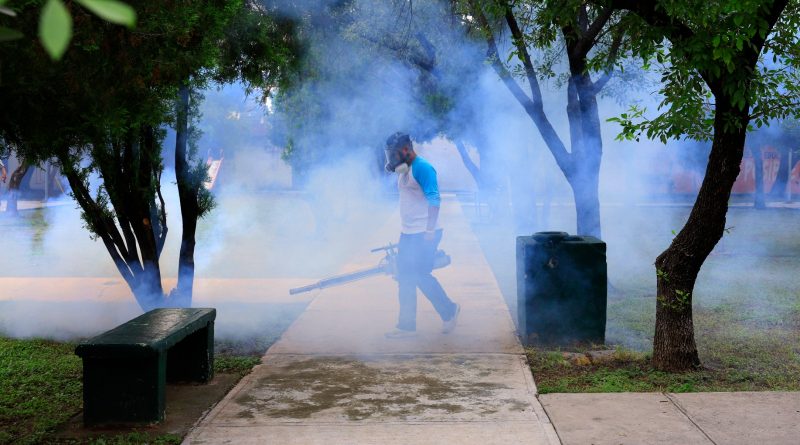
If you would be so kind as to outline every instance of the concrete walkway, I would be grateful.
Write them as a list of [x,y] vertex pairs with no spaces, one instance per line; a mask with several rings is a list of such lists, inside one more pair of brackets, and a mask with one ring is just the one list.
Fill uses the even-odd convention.
[[[453,257],[453,265],[435,273],[453,299],[463,306],[458,328],[449,335],[440,334],[441,322],[426,299],[420,296],[417,339],[388,340],[382,335],[396,324],[397,308],[396,283],[386,276],[322,291],[277,343],[270,348],[260,365],[220,402],[185,439],[186,444],[335,444],[346,443],[371,444],[558,444],[558,438],[536,397],[536,389],[506,307],[491,272],[457,202],[444,201],[441,219],[446,230],[442,246]],[[381,257],[368,254],[370,248],[396,241],[399,224],[394,223],[368,236],[362,245],[365,254],[346,266],[344,271],[373,266]]]
[[673,394],[650,393],[576,394],[547,394],[539,396],[564,445],[638,445],[642,444],[723,445],[797,445],[800,441],[800,392],[737,392],[733,393],[695,393]]

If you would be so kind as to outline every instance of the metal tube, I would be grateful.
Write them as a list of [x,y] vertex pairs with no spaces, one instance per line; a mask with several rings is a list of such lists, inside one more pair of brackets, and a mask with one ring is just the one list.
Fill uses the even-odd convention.
[[358,280],[372,276],[387,273],[387,269],[385,265],[381,265],[368,269],[357,271],[352,273],[335,276],[321,280],[314,284],[292,289],[289,290],[290,295],[306,292],[316,289],[322,289]]

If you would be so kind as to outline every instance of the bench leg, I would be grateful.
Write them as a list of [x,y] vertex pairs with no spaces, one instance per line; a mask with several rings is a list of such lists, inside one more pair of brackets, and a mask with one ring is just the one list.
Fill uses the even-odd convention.
[[163,420],[165,411],[166,354],[158,354],[151,357],[132,359],[84,357],[83,364],[84,425],[121,422],[157,422]]
[[199,330],[188,336],[167,351],[167,382],[199,382],[204,383],[210,381],[213,377],[214,347],[213,341],[214,337],[214,321],[207,323],[206,328]]

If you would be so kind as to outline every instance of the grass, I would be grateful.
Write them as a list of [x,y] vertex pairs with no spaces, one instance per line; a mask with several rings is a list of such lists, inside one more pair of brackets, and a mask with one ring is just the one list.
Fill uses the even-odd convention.
[[241,376],[247,375],[254,366],[260,363],[260,357],[248,356],[222,356],[215,359],[214,368],[216,373],[238,374]]
[[41,443],[46,434],[76,413],[82,407],[81,361],[74,353],[74,345],[69,343],[59,343],[43,340],[15,340],[0,337],[0,444],[18,443],[23,444]]
[[[36,444],[53,442],[52,433],[62,424],[82,410],[82,362],[74,353],[75,343],[64,343],[38,339],[13,339],[0,337],[0,444]],[[183,438],[173,435],[151,436],[141,431],[113,436],[93,438],[89,443],[96,445],[153,444],[179,444]],[[223,354],[215,357],[215,373],[237,374],[240,378],[249,373],[253,366],[260,362],[260,358],[252,355],[240,356]],[[72,443],[63,440],[58,443]]]
[[[612,360],[597,364],[578,365],[569,360],[559,351],[543,351],[527,348],[527,356],[540,393],[624,392],[678,392],[775,390],[794,391],[800,390],[800,366],[785,363],[775,359],[767,360],[776,362],[776,368],[766,372],[762,369],[749,368],[755,361],[748,361],[742,366],[730,366],[715,368],[707,367],[697,371],[681,373],[668,373],[655,370],[650,364],[650,354],[621,349],[617,349]],[[767,353],[768,358],[774,354]]]
[[[608,299],[606,343],[619,352],[613,361],[596,365],[578,366],[563,358],[561,351],[528,350],[528,354],[535,380],[541,392],[712,391],[800,390],[800,288],[797,283],[797,268],[800,263],[800,235],[793,229],[800,214],[797,210],[775,209],[756,211],[746,208],[731,208],[728,217],[728,232],[705,263],[698,279],[693,297],[695,336],[703,369],[695,372],[670,374],[656,371],[649,364],[655,320],[655,257],[668,246],[673,236],[672,231],[683,226],[689,207],[603,207],[603,235],[608,245],[609,280],[613,286]],[[516,311],[516,284],[513,227],[476,223],[473,227],[512,313]],[[555,206],[549,230],[574,230],[573,208]]]
[[[56,440],[53,435],[61,424],[75,416],[82,408],[82,362],[74,353],[76,343],[34,339],[13,339],[0,336],[0,445],[10,444],[75,443],[69,440]],[[266,350],[304,309],[305,304],[269,305],[268,313],[273,315],[259,321],[258,330],[236,339],[221,338],[216,340],[214,369],[217,374],[235,374],[240,378],[249,373],[254,366],[260,363],[260,357]],[[175,435],[165,435],[153,436],[145,432],[127,432],[121,434],[94,438],[87,443],[95,445],[179,444],[183,438]]]
[[141,444],[152,445],[179,445],[182,441],[182,437],[174,434],[167,434],[156,436],[152,436],[143,432],[134,432],[130,433],[113,436],[103,436],[89,440],[88,445],[137,445]]

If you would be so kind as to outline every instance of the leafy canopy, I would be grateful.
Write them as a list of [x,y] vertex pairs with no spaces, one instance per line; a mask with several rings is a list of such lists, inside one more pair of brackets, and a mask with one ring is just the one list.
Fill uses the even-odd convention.
[[[763,13],[772,2],[749,0],[709,1],[661,1],[655,3],[654,10],[674,19],[654,26],[645,25],[640,27],[639,39],[634,41],[633,53],[645,60],[645,68],[661,76],[660,99],[655,118],[645,107],[633,105],[628,112],[610,120],[621,124],[622,130],[617,139],[638,139],[642,135],[665,142],[669,139],[688,138],[707,141],[712,138],[715,105],[721,99],[730,103],[737,110],[748,110],[752,125],[760,127],[774,119],[797,118],[800,114],[800,78],[798,72],[800,49],[797,32],[800,21],[800,1],[790,1],[771,32]],[[755,44],[764,39],[763,51],[757,53]],[[750,61],[756,61],[754,72],[749,69]],[[739,125],[732,121],[726,125]]]

